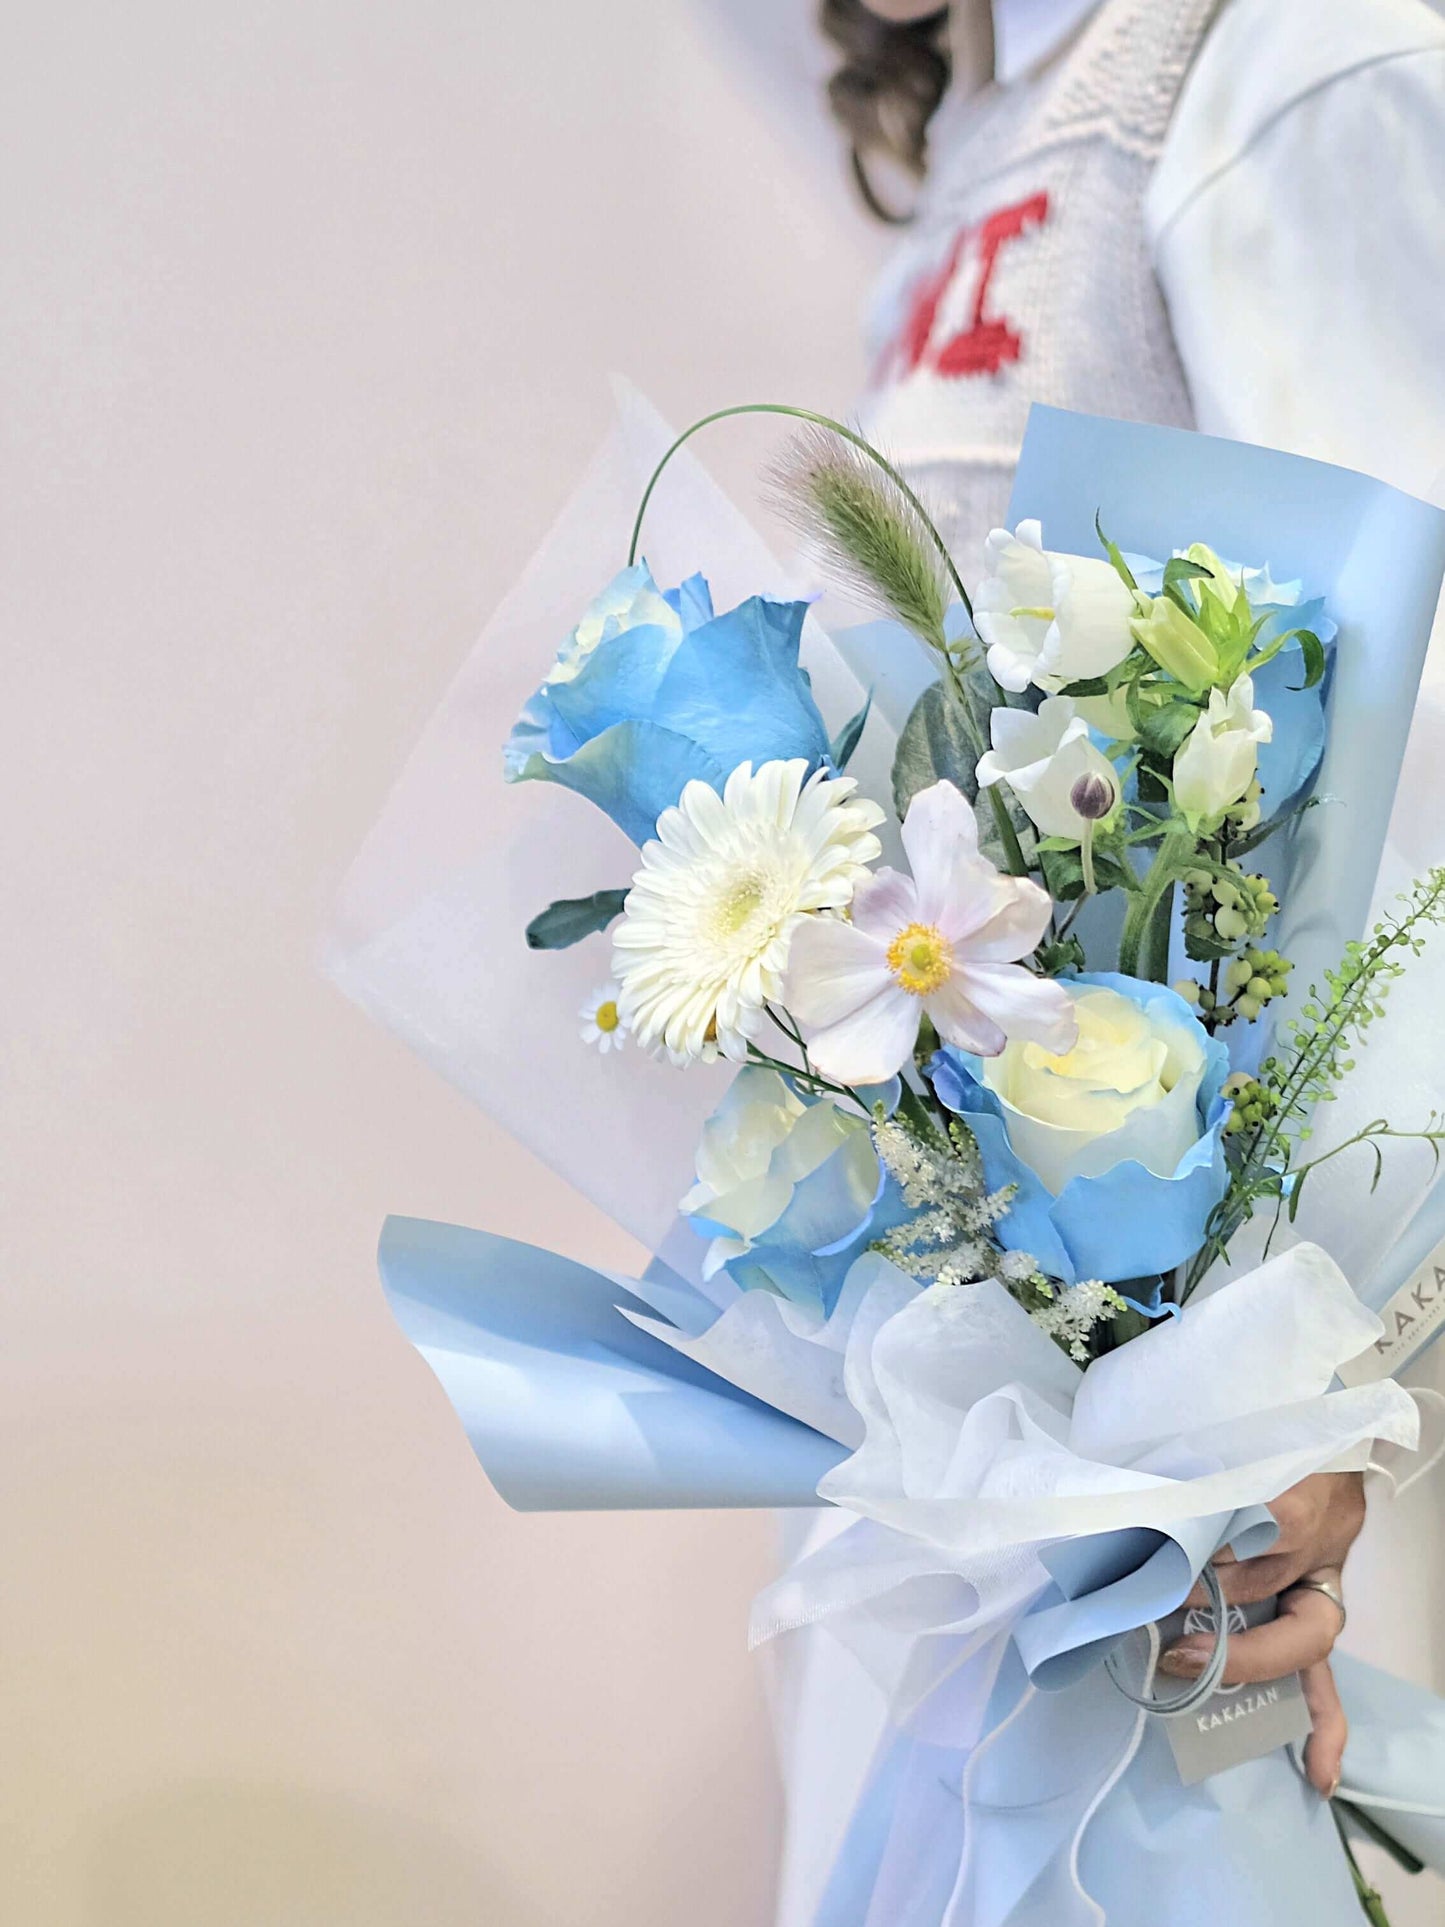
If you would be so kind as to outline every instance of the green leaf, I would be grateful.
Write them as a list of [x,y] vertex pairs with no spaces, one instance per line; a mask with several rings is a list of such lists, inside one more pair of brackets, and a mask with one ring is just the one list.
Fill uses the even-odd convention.
[[586,898],[554,901],[526,926],[525,937],[530,949],[552,950],[570,947],[587,936],[607,928],[622,912],[628,893],[626,889],[599,890]]
[[1190,618],[1199,621],[1208,633],[1209,619],[1202,598],[1190,597],[1182,585],[1191,580],[1203,579],[1214,580],[1214,572],[1206,567],[1187,558],[1175,556],[1165,565],[1162,581],[1162,594],[1173,602]]
[[[977,753],[964,715],[942,682],[930,685],[917,700],[899,737],[892,769],[893,802],[899,821],[904,819],[913,796],[942,779],[951,782],[975,805],[980,804],[976,771]],[[1030,836],[1031,826],[1011,795],[998,786],[999,804],[977,808],[981,850],[1002,870],[1010,867],[997,830],[994,808],[1005,807],[1017,834]]]
[[1162,761],[1171,763],[1175,754],[1198,722],[1201,712],[1195,704],[1175,699],[1145,715],[1140,730],[1141,739],[1147,750]]
[[895,810],[901,822],[914,795],[943,779],[954,783],[972,802],[977,800],[976,757],[965,720],[956,704],[950,701],[942,683],[934,682],[918,698],[899,736],[892,769],[892,785]]
[[1059,693],[1072,698],[1087,698],[1105,696],[1110,693],[1110,682],[1107,676],[1096,676],[1065,684]]
[[1315,687],[1323,677],[1326,666],[1325,651],[1319,639],[1313,632],[1300,629],[1285,632],[1263,647],[1248,664],[1249,673],[1253,674],[1273,659],[1293,640],[1299,644],[1305,667],[1305,679],[1302,684],[1290,686],[1298,691]]
[[1280,829],[1307,811],[1318,806],[1320,799],[1312,795],[1281,815],[1264,819],[1252,830],[1230,844],[1231,855],[1237,859],[1256,850]]
[[1295,632],[1295,639],[1299,642],[1305,661],[1306,675],[1302,688],[1307,689],[1317,686],[1325,674],[1326,660],[1324,648],[1318,636],[1309,630],[1301,629]]
[[1084,970],[1086,963],[1086,955],[1082,944],[1076,935],[1071,935],[1061,940],[1050,940],[1041,944],[1035,954],[1041,971],[1047,976],[1054,977],[1067,971]]
[[[1083,894],[1083,868],[1079,847],[1040,849],[1040,862],[1048,889],[1055,901],[1069,901]],[[1137,881],[1132,870],[1115,855],[1096,844],[1093,861],[1097,890],[1101,893],[1109,889],[1134,887]]]
[[1096,512],[1095,528],[1098,538],[1114,568],[1129,589],[1138,592],[1138,584],[1117,545],[1106,536],[1102,528],[1100,512]]
[[1210,937],[1186,931],[1185,942],[1185,954],[1193,961],[1211,963],[1234,957],[1240,948],[1239,943],[1216,937]]
[[1163,585],[1166,590],[1181,582],[1200,578],[1215,579],[1214,570],[1183,556],[1174,556],[1166,563],[1163,573]]
[[845,770],[857,748],[871,711],[873,696],[870,690],[861,709],[842,726],[831,746],[830,755],[834,766],[840,773]]

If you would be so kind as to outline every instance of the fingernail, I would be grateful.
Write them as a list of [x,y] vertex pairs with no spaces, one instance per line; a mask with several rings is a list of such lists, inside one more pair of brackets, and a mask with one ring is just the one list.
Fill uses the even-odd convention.
[[1341,1782],[1341,1774],[1337,1772],[1332,1782],[1326,1798],[1332,1801],[1337,1795]]
[[1184,1678],[1197,1677],[1203,1672],[1208,1662],[1208,1649],[1181,1643],[1166,1650],[1159,1662],[1159,1670],[1171,1676]]

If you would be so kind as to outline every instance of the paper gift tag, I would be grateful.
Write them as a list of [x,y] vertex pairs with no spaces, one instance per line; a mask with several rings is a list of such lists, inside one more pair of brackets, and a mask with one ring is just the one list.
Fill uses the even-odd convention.
[[[1278,1749],[1307,1739],[1312,1727],[1298,1674],[1278,1680],[1236,1687],[1223,1687],[1190,1714],[1163,1718],[1182,1783],[1187,1786]],[[1191,1608],[1160,1623],[1160,1636],[1165,1647],[1184,1634],[1214,1632],[1214,1615],[1206,1608]],[[1276,1601],[1270,1600],[1246,1607],[1229,1606],[1229,1632],[1242,1632],[1276,1617]]]
[[1338,1377],[1348,1387],[1377,1382],[1397,1372],[1445,1330],[1445,1244],[1437,1247],[1378,1312],[1385,1330],[1379,1341],[1353,1360],[1338,1366]]

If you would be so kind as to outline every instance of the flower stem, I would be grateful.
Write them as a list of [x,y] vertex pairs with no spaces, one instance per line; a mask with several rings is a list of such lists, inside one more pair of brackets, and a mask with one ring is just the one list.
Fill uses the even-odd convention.
[[815,1094],[824,1093],[845,1097],[851,1100],[865,1117],[871,1117],[872,1113],[860,1094],[854,1087],[829,1080],[812,1070],[789,1064],[761,1050],[756,1044],[748,1042],[749,1063],[774,1070],[789,1080],[807,1085]]
[[1097,888],[1093,857],[1093,847],[1096,824],[1091,820],[1085,820],[1080,845],[1083,887],[1085,896],[1091,896],[1097,893]]
[[1356,1893],[1365,1916],[1373,1927],[1391,1927],[1380,1893],[1369,1885],[1355,1855],[1339,1813],[1331,1802],[1331,1811],[1339,1836],[1342,1849],[1349,1867]]
[[1177,825],[1167,830],[1140,890],[1132,894],[1120,941],[1119,970],[1125,975],[1158,982],[1167,982],[1172,921],[1171,915],[1174,886],[1196,852],[1196,839],[1184,825]]

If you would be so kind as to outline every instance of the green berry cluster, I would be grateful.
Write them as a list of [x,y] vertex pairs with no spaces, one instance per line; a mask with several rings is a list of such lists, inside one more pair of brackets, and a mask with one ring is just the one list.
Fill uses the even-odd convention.
[[1247,873],[1232,864],[1222,873],[1201,869],[1190,871],[1184,878],[1185,935],[1189,954],[1205,961],[1230,952],[1240,941],[1262,936],[1280,905],[1264,875]]
[[1227,835],[1233,838],[1242,837],[1255,828],[1260,821],[1263,790],[1256,777],[1251,783],[1243,798],[1226,812],[1224,827]]
[[1243,1072],[1236,1072],[1227,1079],[1222,1087],[1224,1095],[1233,1100],[1233,1109],[1225,1127],[1226,1137],[1258,1129],[1274,1115],[1278,1108],[1278,1101],[1272,1092],[1258,1080]]
[[1217,990],[1188,979],[1176,985],[1176,990],[1216,1028],[1240,1018],[1254,1021],[1270,1001],[1285,994],[1292,965],[1276,951],[1250,948],[1241,955],[1228,961],[1220,972]]

